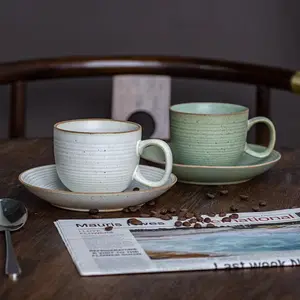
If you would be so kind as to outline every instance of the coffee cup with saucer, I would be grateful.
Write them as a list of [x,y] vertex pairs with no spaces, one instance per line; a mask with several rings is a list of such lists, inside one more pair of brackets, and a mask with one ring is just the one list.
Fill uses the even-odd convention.
[[[55,165],[42,166],[25,171],[19,177],[20,182],[34,194],[56,206],[73,210],[84,210],[95,209],[108,211],[119,210],[129,206],[140,205],[164,193],[176,183],[177,178],[171,173],[173,160],[170,148],[166,142],[157,139],[141,140],[141,133],[142,129],[139,124],[131,122],[106,119],[82,119],[59,122],[54,125],[54,151]],[[158,147],[165,154],[165,170],[139,165],[140,156],[144,149],[149,146]]]
[[[170,127],[171,139],[170,146],[172,150],[174,159],[173,172],[178,178],[180,182],[209,185],[232,184],[246,181],[264,172],[270,168],[280,159],[280,155],[274,148],[276,137],[276,133],[274,125],[268,118],[262,117],[258,117],[248,120],[249,112],[248,108],[240,105],[225,103],[185,103],[174,105],[170,108]],[[251,127],[260,122],[266,124],[270,132],[270,141],[267,147],[249,144],[247,142],[247,133]],[[149,147],[142,155],[143,159],[163,167],[164,163],[160,150]]]

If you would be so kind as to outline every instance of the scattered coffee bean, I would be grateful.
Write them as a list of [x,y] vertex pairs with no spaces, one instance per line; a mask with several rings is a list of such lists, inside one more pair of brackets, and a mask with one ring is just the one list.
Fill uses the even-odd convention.
[[170,215],[166,214],[164,215],[160,215],[160,219],[165,220],[171,220],[172,218],[172,216]]
[[142,225],[143,224],[142,221],[139,220],[135,218],[131,218],[130,220],[129,218],[127,222],[133,225]]
[[128,213],[129,211],[129,209],[127,208],[125,208],[124,207],[123,212]]
[[164,214],[163,215],[167,214],[168,210],[164,208],[160,210],[160,214]]
[[150,214],[142,213],[141,212],[140,217],[146,217],[144,218],[150,217]]
[[214,199],[215,197],[215,195],[211,193],[207,193],[206,196],[210,199]]
[[177,227],[181,227],[182,226],[182,222],[181,221],[177,221],[173,224]]
[[180,212],[184,212],[184,213],[188,211],[188,209],[186,208],[182,208],[181,207]]
[[150,210],[150,216],[153,217],[158,217],[159,215],[160,214],[156,211],[152,210],[151,212]]
[[134,191],[138,191],[141,190],[137,187],[134,187],[133,190]]
[[247,195],[241,194],[240,197],[241,200],[246,201],[248,200],[249,196]]
[[189,219],[194,217],[194,213],[188,212],[184,215],[187,216],[185,217]]
[[259,204],[259,206],[266,206],[267,205],[266,201],[260,201]]
[[205,226],[208,228],[212,228],[216,227],[214,224],[210,223]]
[[239,217],[239,215],[235,213],[233,215],[232,213],[229,217],[229,218],[234,219],[238,219]]
[[204,220],[204,218],[200,216],[196,216],[198,217],[196,218],[198,222],[203,222]]
[[94,219],[100,219],[102,217],[99,215],[91,215],[91,218]]
[[235,205],[231,205],[230,210],[233,212],[237,212],[238,210],[238,209]]
[[224,217],[224,219],[223,217],[221,221],[224,222],[231,222],[231,218],[229,217]]
[[252,209],[254,212],[258,212],[260,210],[259,206],[253,206]]
[[132,212],[136,212],[140,209],[138,207],[132,206],[127,208],[130,210],[128,211]]
[[107,226],[106,228],[105,226],[105,231],[110,231],[114,228],[111,226]]
[[95,215],[99,213],[99,210],[97,209],[90,209],[89,212],[90,215]]
[[148,204],[146,205],[151,206],[155,206],[156,204],[157,203],[153,200],[146,203]]
[[194,228],[201,228],[203,226],[199,223],[195,223]]
[[226,213],[225,212],[221,212],[217,215],[219,215],[219,217],[225,217],[226,215]]
[[206,223],[210,223],[211,221],[212,220],[208,217],[206,217],[206,219],[205,217],[203,221]]
[[180,221],[185,221],[186,219],[186,217],[184,216],[178,216],[177,220],[178,219]]
[[208,213],[207,215],[210,217],[215,217],[216,214],[214,213]]
[[229,191],[228,193],[228,190],[221,190],[220,193],[220,195],[228,195]]
[[171,208],[167,210],[169,211],[168,212],[172,214],[176,213],[176,209],[175,208]]
[[192,226],[191,225],[188,221],[184,221],[186,222],[183,222],[183,226],[188,227]]
[[197,222],[197,219],[195,218],[192,218],[188,221],[192,224]]

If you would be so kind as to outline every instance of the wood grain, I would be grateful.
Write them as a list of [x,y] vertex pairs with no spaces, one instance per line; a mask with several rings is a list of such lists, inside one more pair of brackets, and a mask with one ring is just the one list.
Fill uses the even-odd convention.
[[[11,283],[4,274],[5,251],[3,234],[1,235],[0,264],[0,299],[6,300],[15,299],[32,300],[99,299],[103,300],[122,299],[234,299],[250,300],[255,299],[298,299],[298,284],[300,277],[300,268],[294,267],[246,270],[218,271],[193,271],[189,272],[97,277],[80,277],[53,223],[56,219],[67,218],[77,218],[84,219],[90,217],[85,213],[78,213],[66,211],[53,207],[28,192],[17,180],[19,173],[31,167],[53,163],[52,140],[44,139],[18,140],[4,141],[0,143],[0,192],[3,197],[14,197],[24,202],[29,210],[29,218],[24,228],[12,234],[13,241],[23,272],[18,283]],[[296,205],[300,206],[300,150],[282,149],[283,157],[276,167],[265,174],[247,183],[227,187],[230,195],[208,200],[205,195],[207,191],[213,191],[220,188],[181,184],[177,183],[172,189],[158,199],[156,208],[169,207],[185,207],[192,211],[207,212],[227,211],[233,203],[242,211],[248,211],[261,200],[267,201],[267,206],[261,210],[285,208]],[[108,217],[134,216],[138,214],[110,213],[101,216]],[[249,201],[240,201],[239,194],[249,194]]]

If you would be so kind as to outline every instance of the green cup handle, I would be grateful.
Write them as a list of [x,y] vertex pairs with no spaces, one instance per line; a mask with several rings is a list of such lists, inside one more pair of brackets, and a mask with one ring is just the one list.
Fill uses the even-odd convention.
[[269,156],[273,150],[275,145],[276,139],[276,131],[274,125],[271,120],[265,117],[256,117],[249,120],[248,121],[248,132],[252,127],[252,126],[258,123],[262,123],[266,124],[270,132],[270,139],[269,144],[266,150],[262,152],[257,152],[253,150],[249,147],[247,143],[246,142],[245,148],[245,152],[250,155],[255,157],[262,158]]

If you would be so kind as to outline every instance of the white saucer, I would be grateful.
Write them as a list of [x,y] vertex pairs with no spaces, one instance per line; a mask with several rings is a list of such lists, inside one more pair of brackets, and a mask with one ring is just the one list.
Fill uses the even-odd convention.
[[[47,165],[30,169],[24,172],[19,175],[19,181],[31,192],[40,198],[48,202],[54,206],[69,210],[78,211],[88,211],[91,209],[97,209],[100,211],[119,211],[129,206],[141,205],[160,196],[172,187],[177,182],[177,177],[172,173],[167,184],[160,187],[152,188],[139,183],[134,180],[128,188],[128,189],[123,192],[101,193],[81,193],[69,191],[61,182],[57,174],[55,165]],[[148,179],[155,181],[160,180],[163,176],[164,170],[154,167],[140,165],[142,174]],[[140,189],[137,191],[132,191],[136,187]]]

